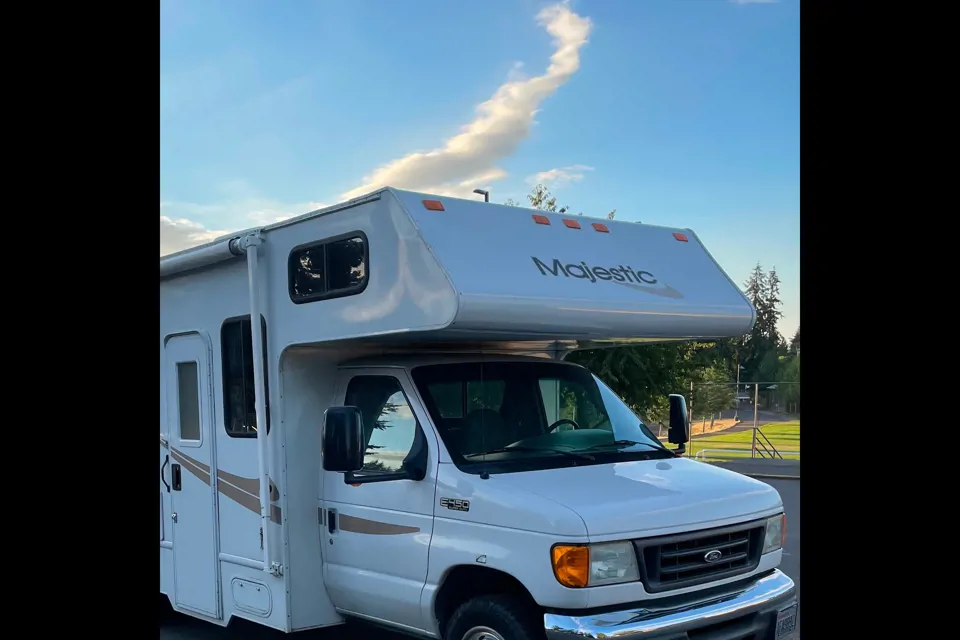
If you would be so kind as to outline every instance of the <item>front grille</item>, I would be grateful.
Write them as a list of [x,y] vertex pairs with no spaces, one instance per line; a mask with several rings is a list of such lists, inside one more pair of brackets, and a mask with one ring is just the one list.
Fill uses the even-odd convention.
[[739,525],[657,538],[634,540],[634,544],[641,561],[641,577],[645,588],[649,593],[654,593],[694,586],[747,573],[755,569],[759,563],[764,536],[764,523],[752,522]]

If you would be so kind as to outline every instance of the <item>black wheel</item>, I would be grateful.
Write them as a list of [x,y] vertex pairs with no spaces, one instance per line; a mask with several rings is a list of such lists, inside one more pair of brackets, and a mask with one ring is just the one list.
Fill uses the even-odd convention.
[[526,605],[516,599],[505,596],[481,596],[467,601],[456,610],[447,624],[443,640],[543,640],[545,636],[542,623],[530,605]]

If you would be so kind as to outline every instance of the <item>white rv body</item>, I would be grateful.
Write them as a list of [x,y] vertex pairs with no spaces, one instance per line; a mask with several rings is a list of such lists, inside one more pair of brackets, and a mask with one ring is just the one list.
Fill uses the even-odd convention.
[[[768,521],[784,511],[778,493],[761,482],[685,458],[568,466],[490,475],[464,472],[444,439],[416,377],[419,367],[464,363],[550,363],[563,368],[566,353],[591,346],[734,336],[748,332],[756,318],[752,306],[689,230],[567,216],[385,188],[355,200],[259,229],[239,233],[160,259],[160,590],[177,610],[224,626],[236,616],[287,632],[337,625],[350,616],[427,637],[441,637],[454,608],[483,582],[521,590],[548,637],[657,637],[651,629],[671,633],[766,607],[776,615],[794,605],[793,583],[777,569],[782,551],[764,552],[748,572],[683,588],[649,592],[640,580],[574,589],[559,583],[549,558],[554,545],[649,539]],[[425,449],[425,477],[354,485],[321,464],[321,432],[327,408],[344,405],[351,383],[363,376],[396,384]],[[312,291],[314,280],[291,281],[291,264],[304,256],[330,256],[337,241],[364,248],[341,293],[293,302],[293,291]],[[664,610],[655,622],[637,620],[637,606],[726,587],[730,596],[704,603],[699,615]],[[325,261],[319,276],[311,261],[308,275],[327,284],[338,277]]]

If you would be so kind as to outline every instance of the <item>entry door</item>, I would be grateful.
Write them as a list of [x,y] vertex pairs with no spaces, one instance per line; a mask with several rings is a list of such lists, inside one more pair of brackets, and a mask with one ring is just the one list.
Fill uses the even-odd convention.
[[345,484],[345,474],[324,471],[323,499],[324,574],[331,600],[341,610],[357,612],[421,629],[425,627],[420,608],[420,596],[426,580],[428,555],[433,528],[433,507],[438,459],[436,439],[405,371],[398,369],[355,369],[340,375],[337,404],[357,406],[362,414],[367,444],[363,477],[396,475],[404,458],[411,452],[418,431],[425,440],[428,452],[426,477],[422,480],[398,479],[354,485]]
[[214,466],[214,440],[212,391],[210,369],[211,357],[207,339],[198,333],[170,337],[165,346],[168,430],[170,441],[170,461],[171,509],[169,526],[173,533],[172,537],[174,558],[174,596],[176,605],[219,619],[220,608],[217,549],[217,533],[215,475],[210,471]]

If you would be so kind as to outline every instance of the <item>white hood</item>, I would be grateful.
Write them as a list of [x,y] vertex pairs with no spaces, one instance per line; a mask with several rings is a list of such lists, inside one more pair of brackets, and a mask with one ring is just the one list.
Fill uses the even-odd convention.
[[682,458],[641,461],[548,470],[504,475],[516,489],[527,491],[570,508],[583,518],[589,536],[635,535],[673,528],[721,526],[730,522],[762,517],[783,506],[778,492],[767,484],[715,466]]

